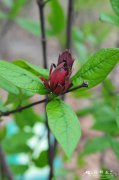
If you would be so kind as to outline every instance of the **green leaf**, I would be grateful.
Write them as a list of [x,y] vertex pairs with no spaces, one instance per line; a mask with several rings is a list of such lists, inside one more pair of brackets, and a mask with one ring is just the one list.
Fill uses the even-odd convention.
[[0,112],[6,112],[8,109],[7,108],[1,100],[0,101]]
[[[31,152],[31,149],[27,144],[28,141],[33,135],[34,134],[29,132],[29,133],[22,131],[20,131],[14,134],[10,137],[9,137],[3,141],[3,147],[6,153],[11,154],[15,154],[23,152]],[[9,144],[10,146],[7,145]]]
[[34,93],[27,91],[26,91],[22,89],[22,91],[20,88],[20,93],[17,95],[10,93],[9,94],[5,103],[5,105],[12,104],[16,107],[17,107],[24,104],[22,103],[27,100],[25,99],[28,99],[34,95]]
[[64,29],[65,27],[65,19],[63,9],[60,4],[58,0],[53,0],[49,2],[48,5],[49,5],[51,10],[50,9],[50,13],[48,17],[48,21],[51,27],[51,30],[54,35],[61,33]]
[[13,18],[12,19],[16,17],[19,13],[20,11],[27,2],[27,0],[16,0],[18,1],[14,1],[13,5],[9,14],[9,18]]
[[109,79],[105,79],[102,85],[102,93],[104,100],[107,104],[112,105],[113,100],[113,96],[111,96],[109,95],[115,91],[115,88],[111,80]]
[[[15,21],[18,25],[28,32],[37,37],[39,37],[41,34],[41,28],[39,22],[29,19],[23,18],[16,18]],[[50,37],[52,37],[54,35],[53,32],[50,31],[52,30],[46,29],[46,35]]]
[[34,159],[33,160],[33,161],[37,167],[43,168],[44,167],[48,165],[48,152],[49,151],[45,150],[41,152],[38,158]]
[[75,26],[73,27],[72,28],[72,37],[74,41],[78,43],[78,42],[83,43],[85,42],[85,38],[84,33],[78,28],[80,27]]
[[80,88],[84,90],[90,88],[91,88],[97,85],[103,81],[105,81],[104,80],[112,70],[115,66],[119,60],[119,49],[117,48],[110,48],[106,49],[102,49],[90,57],[88,60],[82,67],[72,78],[72,80],[75,86],[77,79],[79,82],[79,78],[82,82],[84,81],[88,82],[88,88]]
[[46,107],[48,118],[48,120],[49,126],[52,132],[58,141],[60,145],[61,145],[65,152],[68,157],[72,157],[71,156],[79,141],[81,135],[81,131],[79,121],[76,115],[72,110],[70,106],[67,105],[62,101],[58,99],[55,99],[48,103],[47,107]]
[[92,113],[94,111],[94,107],[93,106],[89,106],[89,107],[82,108],[77,111],[76,113],[78,117],[87,116],[87,115]]
[[33,133],[32,132],[18,131],[18,132],[14,134],[10,137],[8,139],[11,143],[14,142],[17,144],[21,144],[28,141],[33,135]]
[[102,13],[100,16],[100,19],[101,21],[113,24],[117,26],[119,26],[119,18],[116,16],[110,15],[106,13]]
[[112,7],[114,11],[117,15],[118,17],[119,15],[119,0],[110,0]]
[[4,142],[3,140],[3,147],[5,151],[5,153],[9,154],[10,155],[22,153],[31,153],[32,151],[32,150],[27,144],[23,143],[24,144],[17,144],[16,146],[14,142],[10,147],[8,146],[9,142],[10,141],[6,141]]
[[79,58],[79,64],[82,65],[86,62],[86,57],[87,59],[88,53],[87,48],[81,43],[77,42],[79,43],[75,42],[74,45],[76,51]]
[[22,68],[27,70],[28,71],[29,71],[34,74],[38,76],[43,76],[44,78],[48,78],[49,74],[49,71],[46,69],[41,68],[36,65],[35,65],[23,60],[17,60],[13,62],[14,64]]
[[119,94],[117,97],[117,101],[116,114],[116,120],[118,128],[119,128]]
[[33,34],[34,36],[39,37],[41,33],[41,31],[39,23],[35,21],[30,19],[18,18],[14,21],[17,23],[17,24],[28,32]]
[[23,129],[25,127],[23,126],[28,126],[33,127],[36,122],[42,122],[42,117],[41,119],[40,115],[36,114],[36,113],[32,108],[28,108],[30,109],[27,109],[19,113],[15,113],[14,116],[16,123],[17,124],[19,128]]
[[110,144],[108,140],[107,136],[102,136],[100,137],[96,137],[90,140],[88,140],[84,147],[83,155],[84,154],[91,154],[92,153],[104,151],[106,149],[110,147]]
[[14,85],[18,87],[27,91],[30,91],[34,93],[45,94],[48,92],[42,83],[39,78],[34,75],[26,70],[15,65],[11,63],[9,63],[5,61],[0,61],[0,76],[8,81]]
[[108,136],[108,139],[110,143],[111,147],[118,159],[119,159],[119,141],[110,136]]
[[6,135],[7,130],[5,126],[4,127],[0,127],[0,141],[4,140],[4,139]]
[[10,93],[17,95],[19,94],[19,89],[14,85],[1,76],[1,73],[0,76],[0,88],[1,88],[5,90]]
[[108,121],[106,122],[110,121],[113,121],[115,118],[115,112],[111,106],[107,105],[103,102],[97,101],[99,102],[95,102],[93,108],[94,108],[93,115],[97,123],[98,122],[103,121]]
[[23,175],[28,168],[29,166],[28,165],[16,164],[10,164],[10,168],[13,174],[16,175]]
[[103,120],[95,123],[92,127],[94,129],[104,132],[112,134],[117,135],[119,134],[119,129],[116,124],[115,120],[114,119],[112,120],[106,121],[108,120],[105,121]]
[[92,128],[100,131],[116,135],[117,134],[119,134],[119,129],[116,124],[115,117],[115,112],[111,106],[108,106],[103,103],[103,104],[101,103],[96,104],[94,105],[95,109],[94,113],[93,114],[94,117],[96,122],[94,124]]

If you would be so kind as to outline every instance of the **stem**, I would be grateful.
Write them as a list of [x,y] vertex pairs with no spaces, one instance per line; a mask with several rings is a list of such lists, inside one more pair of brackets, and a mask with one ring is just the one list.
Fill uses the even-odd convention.
[[47,68],[47,54],[46,41],[45,26],[44,11],[44,4],[43,0],[37,0],[39,10],[39,14],[41,26],[41,36],[42,46],[43,58],[44,68],[48,69]]
[[72,29],[72,24],[73,10],[73,0],[69,0],[68,7],[67,21],[67,26],[66,33],[67,37],[66,46],[67,49],[71,49],[71,45],[72,41],[71,43],[72,39],[72,31],[71,33]]
[[82,84],[76,87],[70,89],[63,94],[65,94],[76,90],[80,88],[87,87],[88,87],[88,83],[83,82]]
[[[22,106],[13,110],[4,112],[0,112],[0,117],[5,116],[10,116],[8,115],[12,114],[19,112],[22,112],[24,110],[39,104],[48,102],[49,101],[48,98],[45,98],[45,99],[38,101],[32,103],[25,106]],[[65,94],[73,91],[83,87],[88,87],[88,84],[84,82],[84,83],[74,88],[72,88],[62,94],[63,96]]]
[[5,116],[7,116],[14,113],[23,111],[24,110],[33,106],[34,106],[38,104],[40,104],[47,101],[47,99],[42,99],[44,100],[34,102],[34,103],[29,104],[25,106],[22,106],[13,110],[5,112],[1,112],[0,115],[0,117]]
[[13,180],[13,178],[10,170],[7,164],[5,159],[5,155],[2,149],[1,143],[0,145],[0,163],[4,172],[4,174],[8,179],[9,180]]
[[[37,0],[39,10],[39,14],[41,26],[41,36],[42,48],[43,56],[44,68],[48,69],[46,68],[48,68],[47,65],[47,46],[45,28],[45,24],[44,9],[45,5],[47,1],[44,2],[43,0]],[[52,152],[52,146],[50,140],[51,142],[50,137],[50,130],[48,124],[48,120],[47,115],[45,112],[46,122],[46,126],[48,133],[48,155],[50,170],[49,176],[49,180],[51,180],[54,174],[53,164],[54,154]],[[45,110],[46,108],[46,102],[45,104]],[[47,95],[46,98],[47,100]]]

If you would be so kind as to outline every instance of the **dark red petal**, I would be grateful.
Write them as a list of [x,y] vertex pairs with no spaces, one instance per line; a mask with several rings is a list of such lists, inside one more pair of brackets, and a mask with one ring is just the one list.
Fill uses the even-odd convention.
[[64,63],[61,63],[61,64],[57,66],[55,70],[51,73],[49,80],[50,82],[50,87],[52,90],[52,91],[56,88],[57,84],[59,84],[64,85],[65,83],[65,79],[67,75],[68,71],[64,69],[64,66],[63,68]]
[[49,89],[50,89],[49,85],[49,81],[44,78],[41,76],[40,78],[43,82],[46,88]]
[[68,82],[65,86],[64,92],[65,92],[73,86],[73,83],[68,84],[70,83]]
[[56,89],[52,92],[58,95],[63,93],[64,90],[64,86],[60,85],[62,84],[58,84],[56,88]]
[[54,66],[56,69],[56,66],[53,62],[50,67],[50,75],[52,72]]
[[70,54],[69,50],[66,49],[63,53],[59,55],[58,61],[58,65],[62,63],[62,62],[66,62],[66,67],[72,68],[73,62],[74,64],[74,59],[72,57],[71,52]]

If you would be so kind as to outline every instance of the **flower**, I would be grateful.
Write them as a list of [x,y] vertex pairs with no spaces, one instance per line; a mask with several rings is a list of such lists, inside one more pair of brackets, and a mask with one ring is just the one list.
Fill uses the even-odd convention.
[[[74,59],[72,57],[71,53],[67,50],[66,50],[61,54],[59,55],[57,67],[55,64],[51,64],[50,73],[49,77],[50,78],[46,79],[42,77],[39,78],[43,81],[43,82],[46,88],[51,92],[57,95],[59,95],[65,93],[72,85],[71,81],[70,83],[70,78],[72,70],[73,62],[74,64]],[[53,67],[55,68],[53,71]]]

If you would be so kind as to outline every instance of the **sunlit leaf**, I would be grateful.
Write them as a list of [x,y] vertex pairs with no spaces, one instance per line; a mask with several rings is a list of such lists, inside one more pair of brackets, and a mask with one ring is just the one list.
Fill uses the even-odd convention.
[[72,78],[73,83],[76,84],[77,78],[79,82],[79,78],[82,82],[85,81],[88,83],[88,88],[81,88],[81,90],[85,90],[86,89],[91,88],[97,85],[103,81],[105,81],[104,80],[112,70],[118,62],[119,60],[119,49],[117,48],[110,48],[106,49],[102,49],[90,57],[82,67]]
[[56,99],[57,100],[52,100],[52,101],[48,103],[46,110],[47,110],[48,120],[49,126],[52,132],[64,150],[67,156],[70,157],[71,157],[72,154],[78,143],[80,138],[81,132],[79,121],[76,115],[70,107],[71,106],[66,105],[63,101]]
[[0,88],[5,90],[10,93],[17,95],[19,94],[19,90],[15,85],[11,83],[3,77],[2,77],[0,73]]
[[44,86],[38,77],[34,75],[26,70],[15,65],[11,63],[9,63],[5,61],[0,61],[0,76],[8,81],[12,84],[22,89],[33,92],[33,93],[46,94],[47,92],[46,88]]
[[49,74],[49,71],[46,69],[41,68],[36,65],[33,64],[23,60],[17,60],[13,62],[14,64],[24,69],[25,69],[38,76],[43,76],[44,78],[48,78]]

